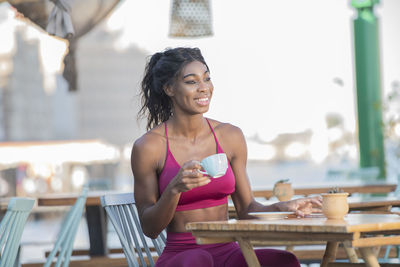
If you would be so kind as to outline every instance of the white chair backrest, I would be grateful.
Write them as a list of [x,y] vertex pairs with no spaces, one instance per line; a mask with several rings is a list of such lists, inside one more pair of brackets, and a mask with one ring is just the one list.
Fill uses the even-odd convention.
[[[101,201],[102,205],[105,209],[108,216],[117,233],[124,251],[129,266],[131,267],[148,266],[146,262],[146,257],[150,267],[154,266],[154,262],[151,251],[149,246],[150,240],[154,247],[158,256],[160,256],[165,246],[165,234],[161,233],[156,239],[150,239],[143,234],[135,204],[133,193],[124,193],[122,194],[113,194],[102,196]],[[139,258],[139,263],[137,259],[137,258]]]

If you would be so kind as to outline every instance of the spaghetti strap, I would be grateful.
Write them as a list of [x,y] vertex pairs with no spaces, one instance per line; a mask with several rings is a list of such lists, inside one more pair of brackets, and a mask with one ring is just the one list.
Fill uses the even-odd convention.
[[167,147],[167,153],[169,150],[169,143],[167,131],[167,124],[168,123],[164,122],[165,128],[165,132]]
[[209,121],[207,118],[205,118],[214,136],[215,142],[216,140],[218,154],[222,149],[220,146],[215,133],[214,130]]

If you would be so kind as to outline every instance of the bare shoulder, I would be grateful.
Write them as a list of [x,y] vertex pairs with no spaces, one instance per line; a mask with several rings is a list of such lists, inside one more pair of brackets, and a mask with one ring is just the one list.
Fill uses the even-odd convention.
[[212,119],[208,119],[216,134],[219,140],[220,138],[225,139],[232,140],[243,139],[244,137],[242,130],[238,127],[232,124],[218,121]]
[[235,159],[239,155],[245,155],[247,150],[245,138],[242,130],[238,127],[229,123],[225,123],[214,120],[209,119],[210,123],[214,130],[217,137],[219,143],[223,151],[227,154],[229,159],[231,160]]
[[147,162],[158,165],[158,163],[163,159],[161,159],[165,153],[166,139],[163,129],[160,125],[147,132],[139,138],[134,142],[132,150],[131,161],[135,160],[142,161],[145,157]]

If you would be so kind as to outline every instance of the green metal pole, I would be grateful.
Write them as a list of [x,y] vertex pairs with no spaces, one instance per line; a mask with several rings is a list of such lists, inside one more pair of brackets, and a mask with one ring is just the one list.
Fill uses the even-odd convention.
[[383,179],[386,178],[384,152],[383,127],[381,93],[379,44],[378,21],[374,14],[374,6],[380,0],[352,0],[351,5],[357,9],[358,16],[354,21],[354,38],[355,60],[355,67],[357,94],[358,120],[359,149],[360,153],[360,167],[378,166],[380,171],[379,178]]

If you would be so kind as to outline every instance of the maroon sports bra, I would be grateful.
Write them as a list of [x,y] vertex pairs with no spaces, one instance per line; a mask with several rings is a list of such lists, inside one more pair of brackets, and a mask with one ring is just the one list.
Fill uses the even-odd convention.
[[[211,182],[206,185],[194,188],[186,192],[182,192],[177,206],[176,211],[192,210],[211,207],[221,205],[227,203],[227,196],[233,193],[235,189],[235,176],[228,161],[228,168],[224,176],[217,178],[210,178]],[[167,154],[163,169],[159,177],[159,189],[161,195],[169,183],[177,174],[181,167],[175,159],[169,148],[169,144],[167,130],[167,125],[165,121],[165,130],[167,146]],[[214,136],[217,147],[217,153],[224,153],[218,142],[214,131],[208,119],[206,120]]]

